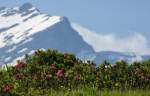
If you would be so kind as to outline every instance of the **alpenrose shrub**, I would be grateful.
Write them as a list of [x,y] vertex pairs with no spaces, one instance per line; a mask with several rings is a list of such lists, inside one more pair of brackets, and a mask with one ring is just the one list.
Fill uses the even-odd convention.
[[16,65],[7,67],[7,70],[3,69],[1,69],[0,74],[0,86],[0,94],[5,95],[3,96],[10,95],[19,96],[23,95],[27,93],[32,89],[49,90],[53,89],[53,90],[72,89],[84,86],[94,87],[98,89],[99,90],[108,89],[112,90],[113,89],[150,89],[150,61],[140,62],[136,62],[132,64],[128,64],[124,61],[116,62],[116,64],[111,64],[105,61],[104,63],[97,66],[93,62],[87,61],[86,63],[75,57],[77,56],[74,55],[65,53],[61,53],[55,50],[51,50],[45,51],[37,50],[34,55],[30,56],[26,55],[26,57],[24,61],[18,61]]

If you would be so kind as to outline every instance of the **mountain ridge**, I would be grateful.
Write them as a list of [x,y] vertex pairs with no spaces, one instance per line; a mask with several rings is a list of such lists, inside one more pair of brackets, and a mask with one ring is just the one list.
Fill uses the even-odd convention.
[[[67,52],[72,53],[83,59],[95,61],[97,63],[102,63],[105,59],[111,62],[115,62],[119,59],[127,60],[127,62],[132,62],[138,57],[134,56],[125,55],[122,53],[112,52],[108,51],[102,52],[95,52],[95,51],[92,46],[84,40],[84,35],[80,34],[80,32],[76,30],[72,27],[71,23],[67,17],[59,16],[49,16],[51,15],[41,13],[38,9],[34,7],[30,3],[26,3],[21,6],[22,7],[8,8],[0,8],[0,60],[0,65],[2,65],[8,63],[11,65],[15,64],[16,60],[23,58],[24,54],[26,54],[33,53],[35,50],[43,48],[44,49],[53,48],[51,49],[56,49],[62,52]],[[149,56],[144,57],[140,56],[142,60],[146,60],[143,58],[148,58]],[[128,61],[128,56],[130,57]]]

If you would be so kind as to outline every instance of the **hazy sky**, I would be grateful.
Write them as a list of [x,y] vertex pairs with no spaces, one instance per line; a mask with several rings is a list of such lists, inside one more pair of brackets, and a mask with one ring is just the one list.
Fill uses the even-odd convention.
[[81,25],[97,32],[97,33],[104,34],[114,34],[120,38],[124,37],[131,36],[135,33],[139,33],[145,37],[149,42],[150,45],[150,37],[149,39],[150,33],[150,0],[0,0],[0,6],[5,6],[10,7],[17,6],[21,6],[23,3],[28,2],[32,3],[33,5],[43,12],[52,15],[57,15],[64,16],[68,17],[71,21],[77,23]]

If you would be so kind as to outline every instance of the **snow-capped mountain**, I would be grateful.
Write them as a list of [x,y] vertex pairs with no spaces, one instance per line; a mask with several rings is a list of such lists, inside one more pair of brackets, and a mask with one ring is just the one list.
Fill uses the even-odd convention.
[[[41,13],[39,10],[28,3],[27,3],[19,7],[11,8],[1,7],[0,10],[0,65],[6,64],[7,63],[11,64],[15,64],[15,61],[21,58],[26,54],[32,54],[35,50],[43,48],[44,49],[50,49],[48,48],[56,49],[62,52],[68,52],[76,54],[79,58],[85,59],[96,60],[97,64],[105,60],[109,59],[115,61],[118,59],[121,59],[129,61],[134,61],[132,60],[136,58],[136,56],[132,57],[118,54],[114,52],[115,53],[107,52],[98,52],[100,53],[95,52],[93,48],[89,43],[84,40],[84,35],[80,35],[80,31],[76,31],[71,25],[69,20],[65,17],[57,16],[52,16],[45,14]],[[143,60],[144,57],[140,56],[141,58],[139,59]],[[147,55],[146,58],[148,58]]]
[[40,13],[38,9],[34,8],[31,4],[28,3],[21,6],[22,7],[10,8],[1,8],[0,13],[0,60],[1,64],[6,63],[12,62],[14,59],[15,61],[18,57],[22,57],[24,54],[32,52],[35,50],[42,48],[47,49],[49,48],[56,49],[63,52],[69,52],[77,54],[83,51],[89,51],[94,52],[91,46],[86,43],[82,38],[71,26],[69,21],[66,17],[54,16],[48,16],[50,15]]

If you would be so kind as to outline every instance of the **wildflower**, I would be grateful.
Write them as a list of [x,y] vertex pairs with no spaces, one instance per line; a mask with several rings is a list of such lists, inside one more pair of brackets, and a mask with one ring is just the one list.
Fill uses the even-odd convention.
[[8,93],[10,93],[12,89],[12,86],[8,85],[5,85],[3,88],[3,92]]
[[75,80],[80,80],[81,79],[81,75],[79,74],[78,73],[75,77]]
[[63,69],[59,70],[58,70],[57,74],[56,74],[59,79],[65,77],[65,70]]
[[19,69],[22,68],[26,67],[27,65],[23,62],[18,61],[17,65],[15,65],[15,68]]

